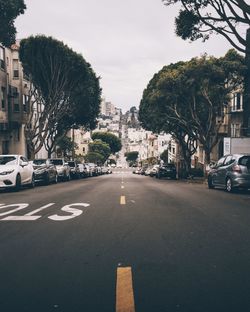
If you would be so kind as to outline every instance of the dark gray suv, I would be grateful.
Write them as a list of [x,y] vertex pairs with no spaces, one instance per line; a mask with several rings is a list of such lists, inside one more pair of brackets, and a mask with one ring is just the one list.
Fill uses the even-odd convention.
[[212,166],[211,170],[208,175],[208,187],[211,188],[217,187],[222,187],[226,189],[226,191],[231,192],[236,188],[240,188],[249,189],[250,187],[250,154],[233,154],[231,155],[227,155],[219,159],[217,163]]

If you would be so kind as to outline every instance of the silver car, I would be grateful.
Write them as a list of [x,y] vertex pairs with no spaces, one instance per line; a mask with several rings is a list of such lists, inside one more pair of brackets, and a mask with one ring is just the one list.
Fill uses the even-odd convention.
[[230,154],[232,155],[227,155],[219,159],[217,163],[212,166],[211,170],[208,175],[208,187],[211,188],[217,187],[221,187],[225,188],[229,192],[233,192],[236,188],[240,188],[249,189],[250,187],[250,154]]

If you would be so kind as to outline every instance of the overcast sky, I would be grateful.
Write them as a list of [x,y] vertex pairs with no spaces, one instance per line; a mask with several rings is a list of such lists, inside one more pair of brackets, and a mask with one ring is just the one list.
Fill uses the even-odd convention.
[[169,7],[164,6],[161,0],[72,0],[25,0],[27,8],[24,15],[18,17],[15,24],[18,32],[17,37],[19,39],[38,34],[43,34],[61,40],[74,50],[81,53],[92,66],[97,75],[101,77],[101,86],[103,90],[103,96],[125,112],[132,106],[139,106],[143,91],[154,74],[160,70],[164,65],[198,56],[206,52],[210,55],[221,56],[231,47],[223,37],[213,36],[206,44],[199,41],[190,43],[177,37],[174,32],[174,19],[179,9],[176,5]]

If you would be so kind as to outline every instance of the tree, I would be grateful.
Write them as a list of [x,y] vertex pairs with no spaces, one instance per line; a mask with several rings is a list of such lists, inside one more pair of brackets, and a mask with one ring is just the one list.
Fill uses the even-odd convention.
[[92,135],[92,139],[94,140],[99,139],[108,144],[111,150],[111,153],[114,154],[120,151],[122,147],[122,144],[120,139],[115,135],[111,133],[107,132],[94,132]]
[[111,149],[110,149],[109,145],[101,140],[97,140],[97,139],[90,143],[89,144],[89,152],[97,153],[103,156],[103,162],[105,162],[107,160],[111,153]]
[[65,158],[69,153],[73,151],[72,150],[77,148],[78,146],[77,144],[72,141],[69,137],[65,136],[58,139],[56,143],[59,149]]
[[250,135],[250,54],[250,5],[244,0],[196,0],[192,1],[188,0],[162,0],[166,6],[178,3],[182,5],[178,16],[175,21],[176,30],[176,34],[185,40],[189,39],[192,41],[199,39],[206,41],[213,32],[226,38],[235,49],[245,54],[245,61],[247,65],[247,71],[245,72],[244,87],[245,98],[243,103],[244,107],[243,126],[245,135]]
[[181,8],[178,16],[175,21],[176,29],[176,34],[185,40],[189,39],[193,41],[198,39],[207,40],[213,32],[224,36],[234,48],[246,54],[246,47],[247,45],[246,38],[242,30],[250,26],[250,5],[244,0],[196,0],[192,1],[188,0],[162,0],[166,6],[180,2]]
[[1,23],[0,32],[0,42],[4,45],[8,47],[15,43],[16,31],[16,29],[14,25],[14,21],[20,14],[24,14],[24,12],[26,8],[26,6],[23,0],[0,0],[0,19]]
[[84,157],[86,162],[88,162],[98,164],[103,164],[105,161],[103,155],[99,154],[101,153],[94,152],[90,152]]
[[230,93],[236,86],[241,84],[245,68],[244,63],[244,59],[235,50],[231,50],[223,57],[218,59],[211,57],[204,56],[200,58],[195,58],[188,62],[173,64],[166,66],[156,75],[153,78],[144,92],[140,107],[139,115],[143,125],[153,131],[165,131],[173,134],[180,144],[184,152],[183,157],[190,160],[190,156],[195,149],[195,141],[198,140],[203,146],[205,153],[206,163],[210,163],[210,154],[212,149],[218,141],[220,127],[221,123],[218,117],[223,118],[224,107],[227,105]]
[[[59,137],[65,136],[66,132],[74,125],[83,125],[90,128],[94,127],[99,112],[100,96],[101,90],[99,86],[99,80],[95,75],[90,65],[84,59],[81,55],[76,53],[61,42],[51,37],[39,36],[21,40],[20,49],[20,59],[23,65],[24,71],[30,78],[31,82],[30,95],[30,112],[29,119],[25,127],[25,133],[30,153],[33,157],[44,145],[50,155],[55,148],[56,142]],[[39,114],[35,113],[39,110]]]
[[138,151],[131,151],[133,152],[129,152],[125,154],[126,158],[126,161],[129,162],[135,162],[137,160],[139,153]]
[[163,151],[160,156],[160,159],[163,160],[164,163],[167,163],[168,161],[168,153],[169,155],[168,149],[167,149]]

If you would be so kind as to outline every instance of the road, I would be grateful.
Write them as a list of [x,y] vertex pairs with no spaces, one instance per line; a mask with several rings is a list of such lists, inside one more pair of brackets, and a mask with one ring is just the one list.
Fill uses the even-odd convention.
[[250,193],[229,194],[221,190],[210,190],[203,184],[186,183],[181,181],[161,180],[132,174],[129,170],[120,169],[111,175],[97,177],[22,190],[18,192],[0,192],[0,199],[0,290],[0,311],[5,312],[107,312],[197,312],[250,311]]

